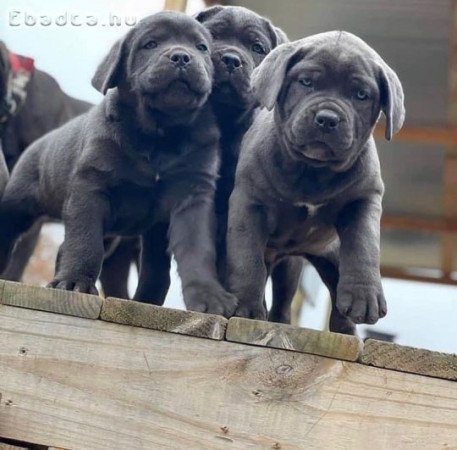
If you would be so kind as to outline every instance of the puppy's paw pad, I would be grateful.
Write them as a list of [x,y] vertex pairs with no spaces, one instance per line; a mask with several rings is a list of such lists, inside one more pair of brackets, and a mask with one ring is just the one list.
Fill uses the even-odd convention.
[[375,324],[378,320],[386,315],[387,311],[387,307],[380,282],[374,283],[346,283],[342,280],[338,286],[337,293],[337,307],[340,313],[352,321],[357,324],[365,323],[370,324]]
[[240,306],[237,310],[235,314],[236,316],[250,319],[263,320],[267,320],[267,312],[266,308],[262,305],[246,305]]
[[231,317],[234,313],[237,306],[238,302],[235,296],[227,292],[221,287],[205,287],[201,287],[189,289],[185,294],[185,302],[189,310],[211,314],[221,315],[227,318]]
[[93,282],[85,280],[79,280],[75,281],[71,280],[65,280],[55,279],[46,286],[50,288],[65,290],[95,295],[99,295],[98,291],[95,286]]

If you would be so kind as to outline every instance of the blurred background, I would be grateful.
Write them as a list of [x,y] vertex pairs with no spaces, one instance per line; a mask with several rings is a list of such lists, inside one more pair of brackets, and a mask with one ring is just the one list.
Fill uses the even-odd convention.
[[[390,142],[384,142],[382,123],[376,133],[378,147],[386,189],[382,230],[382,265],[383,283],[389,309],[388,316],[374,326],[359,326],[360,335],[395,341],[401,344],[457,353],[457,2],[452,0],[258,0],[232,1],[172,0],[80,0],[1,0],[0,5],[0,37],[11,51],[34,58],[36,67],[53,75],[66,93],[97,104],[102,96],[91,87],[90,80],[98,63],[113,43],[141,18],[165,8],[181,10],[191,14],[215,3],[245,6],[269,18],[286,32],[291,40],[324,31],[342,29],[357,34],[379,52],[400,77],[405,90],[407,117],[404,129]],[[328,292],[312,269],[305,265],[301,284],[295,300],[294,323],[319,330],[325,328],[329,309]],[[56,250],[63,238],[63,229],[59,224],[44,226],[38,247],[27,268],[23,281],[44,286],[52,278]],[[166,301],[166,306],[183,308],[179,280],[174,266],[172,287]],[[136,274],[133,268],[130,281],[132,292],[136,284]]]

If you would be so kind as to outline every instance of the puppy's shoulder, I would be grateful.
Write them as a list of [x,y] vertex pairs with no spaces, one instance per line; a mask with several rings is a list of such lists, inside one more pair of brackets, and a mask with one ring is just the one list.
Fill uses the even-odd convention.
[[356,185],[359,192],[365,192],[374,193],[382,195],[384,192],[384,186],[381,174],[381,170],[379,158],[376,145],[373,137],[371,136],[366,144],[366,149],[360,156],[353,169],[354,177],[357,181]]
[[241,167],[247,165],[256,164],[260,161],[266,162],[270,160],[275,148],[278,144],[278,136],[275,128],[274,113],[265,109],[261,109],[256,115],[252,124],[242,139],[239,164]]

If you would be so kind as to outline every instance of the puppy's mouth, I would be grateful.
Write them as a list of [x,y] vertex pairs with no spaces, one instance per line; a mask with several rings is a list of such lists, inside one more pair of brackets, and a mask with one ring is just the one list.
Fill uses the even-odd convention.
[[326,164],[333,161],[336,161],[337,159],[334,153],[329,145],[323,142],[319,141],[315,141],[307,144],[302,152],[303,156],[312,162]]
[[167,90],[174,91],[177,93],[183,92],[182,93],[187,95],[190,93],[196,95],[194,96],[198,96],[202,95],[202,92],[198,91],[188,80],[182,78],[178,78],[170,82],[167,87]]

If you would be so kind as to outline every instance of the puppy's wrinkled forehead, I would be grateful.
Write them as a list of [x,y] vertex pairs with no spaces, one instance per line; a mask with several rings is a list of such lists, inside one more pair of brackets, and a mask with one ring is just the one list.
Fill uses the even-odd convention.
[[373,74],[375,65],[381,58],[371,47],[358,37],[350,33],[342,31],[331,31],[333,32],[322,33],[300,41],[305,45],[306,50],[304,54],[307,59],[329,65],[336,69],[346,69],[346,71],[362,71],[366,73]]
[[160,43],[167,42],[195,42],[203,40],[210,44],[212,40],[210,33],[202,25],[192,18],[183,14],[165,11],[148,17],[140,21],[133,31],[132,39],[136,41],[151,38]]
[[376,66],[362,54],[342,48],[330,48],[330,46],[326,46],[320,48],[312,49],[303,57],[297,59],[291,72],[298,71],[303,71],[311,74],[314,73],[331,78],[337,81],[347,77],[354,78],[359,78],[366,81],[371,80],[376,80],[377,75]]
[[226,7],[223,11],[213,17],[205,22],[206,27],[210,29],[212,37],[216,40],[226,40],[234,37],[235,36],[262,34],[267,36],[267,32],[265,22],[261,17],[245,8],[239,7]]

